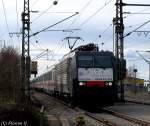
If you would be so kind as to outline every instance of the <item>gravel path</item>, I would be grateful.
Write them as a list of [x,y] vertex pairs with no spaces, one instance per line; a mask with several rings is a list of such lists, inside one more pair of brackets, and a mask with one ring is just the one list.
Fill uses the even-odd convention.
[[[90,118],[84,115],[85,114],[81,111],[79,112],[69,108],[66,106],[60,103],[54,98],[44,94],[39,93],[35,93],[32,95],[46,107],[46,114],[50,116],[52,116],[52,118],[59,117],[60,119],[60,117],[64,119],[62,120],[67,119],[70,125],[71,126],[75,126],[75,118],[79,116],[83,116],[85,121],[86,126],[104,126],[104,125],[99,123],[93,119]],[[57,122],[52,122],[55,123]]]
[[[54,98],[44,94],[38,93],[34,93],[33,95],[46,107],[46,111],[47,115],[58,117],[60,118],[60,117],[64,119],[66,124],[67,120],[69,122],[69,126],[75,126],[75,118],[79,116],[83,116],[86,124],[86,126],[104,126],[104,124],[101,124],[95,120],[85,115],[84,116],[84,111],[76,111],[72,109],[71,109],[59,102]],[[113,106],[109,107],[105,107],[114,111],[126,114],[132,117],[139,119],[145,120],[150,122],[150,106],[136,104],[130,103],[118,103]],[[134,124],[125,120],[111,115],[106,113],[100,112],[102,113],[92,113],[103,118],[105,118],[115,123],[117,122],[118,125],[123,126],[140,126],[136,124]],[[54,123],[56,123],[55,121]]]

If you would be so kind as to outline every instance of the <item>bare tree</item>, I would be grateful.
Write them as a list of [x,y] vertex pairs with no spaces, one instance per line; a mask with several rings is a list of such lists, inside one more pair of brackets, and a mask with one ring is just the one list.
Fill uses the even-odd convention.
[[134,70],[136,69],[135,65],[131,65],[133,66],[129,66],[127,72],[127,77],[135,77],[135,73]]
[[19,96],[21,95],[21,91],[20,74],[20,56],[16,49],[12,47],[3,47],[0,52],[0,95],[2,100],[5,101],[11,101],[9,100],[16,102],[18,99],[19,101]]

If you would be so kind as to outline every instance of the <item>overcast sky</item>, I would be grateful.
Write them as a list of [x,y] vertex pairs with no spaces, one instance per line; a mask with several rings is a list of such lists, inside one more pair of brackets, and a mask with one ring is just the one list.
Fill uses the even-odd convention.
[[[30,0],[30,11],[38,11],[38,13],[30,13],[31,17],[31,34],[36,32],[42,29],[52,25],[78,12],[79,14],[70,18],[67,20],[49,29],[50,30],[57,30],[78,29],[71,32],[54,31],[44,32],[39,34],[34,37],[31,37],[31,57],[33,58],[42,52],[41,49],[48,49],[53,51],[49,53],[49,59],[55,59],[53,60],[39,60],[39,73],[46,71],[48,65],[48,68],[57,61],[61,57],[66,53],[69,52],[67,41],[62,41],[65,37],[72,36],[76,36],[80,37],[85,41],[79,40],[75,46],[92,42],[98,44],[100,49],[113,51],[113,29],[112,20],[115,15],[115,5],[116,0],[58,0],[58,5],[53,5],[53,0]],[[21,19],[21,14],[23,10],[23,4],[24,0],[1,0],[0,9],[0,42],[0,46],[2,46],[5,40],[5,45],[13,45],[18,48],[21,53],[21,35],[17,37],[16,35],[10,36],[9,33],[16,32],[20,32],[22,24]],[[148,78],[148,64],[143,61],[135,52],[137,50],[150,50],[150,33],[141,34],[133,33],[124,39],[124,43],[125,57],[127,60],[127,66],[134,65],[138,70],[138,76],[142,78]],[[124,22],[125,28],[124,35],[134,30],[145,22],[149,20],[150,12],[150,7],[133,7],[129,6],[123,8],[124,12],[130,12],[133,14],[124,14]],[[132,0],[132,4],[133,3],[149,4],[149,0]],[[139,29],[140,30],[149,31],[150,22]],[[131,3],[131,0],[123,0],[124,3]],[[144,57],[149,58],[147,53],[142,53]],[[38,49],[38,51],[32,51],[33,49]],[[46,56],[42,58],[42,59],[46,59]],[[101,43],[104,43],[103,47]]]

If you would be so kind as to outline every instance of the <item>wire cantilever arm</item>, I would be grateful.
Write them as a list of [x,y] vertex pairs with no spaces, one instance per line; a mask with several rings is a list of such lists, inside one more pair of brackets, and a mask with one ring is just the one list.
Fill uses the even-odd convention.
[[150,20],[147,21],[135,29],[123,36],[123,38],[124,38],[132,34],[132,33],[137,31],[138,29],[147,24],[150,23]]
[[54,24],[43,29],[39,31],[34,33],[31,35],[29,36],[31,37],[36,35],[47,30],[52,27],[62,22],[63,22],[68,19],[80,13],[78,12],[76,12],[76,13],[58,22]]

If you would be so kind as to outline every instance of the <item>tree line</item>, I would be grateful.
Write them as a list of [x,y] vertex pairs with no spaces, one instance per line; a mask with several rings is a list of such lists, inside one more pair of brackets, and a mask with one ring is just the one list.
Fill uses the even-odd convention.
[[19,52],[13,47],[10,46],[6,47],[2,47],[0,50],[0,101],[11,101],[16,102],[20,100],[20,97],[22,93],[21,88],[22,88],[21,81],[21,71],[20,67],[21,63],[20,56]]

